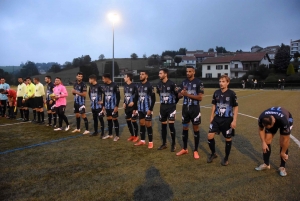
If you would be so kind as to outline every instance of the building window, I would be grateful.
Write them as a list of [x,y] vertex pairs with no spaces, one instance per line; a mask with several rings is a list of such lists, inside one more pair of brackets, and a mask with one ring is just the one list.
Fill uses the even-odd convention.
[[210,70],[211,69],[210,66],[207,66],[207,70]]
[[216,70],[222,70],[223,68],[223,66],[221,65],[216,65]]
[[212,73],[206,73],[206,78],[212,78]]
[[228,68],[228,65],[225,65],[225,70],[229,69]]
[[221,76],[221,73],[218,73],[218,78],[222,77]]
[[238,72],[235,72],[235,77],[238,77]]
[[238,64],[235,64],[235,68],[238,68]]
[[189,63],[189,60],[187,60],[187,63]]

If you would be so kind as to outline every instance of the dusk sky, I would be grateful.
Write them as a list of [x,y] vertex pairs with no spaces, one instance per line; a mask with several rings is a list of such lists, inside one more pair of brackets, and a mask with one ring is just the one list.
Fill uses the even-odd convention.
[[120,19],[115,25],[115,58],[129,58],[131,53],[135,53],[141,58],[145,53],[148,57],[152,54],[160,54],[165,50],[178,50],[181,46],[191,50],[202,50],[207,51],[210,47],[222,46],[231,51],[239,50],[250,51],[252,46],[257,45],[262,47],[274,45],[289,44],[291,39],[296,40],[300,39],[300,0],[187,0],[183,1],[171,0],[33,0],[0,0],[0,66],[11,65],[18,65],[29,60],[35,62],[57,62],[62,64],[66,61],[72,62],[73,58],[89,54],[93,60],[97,60],[100,54],[104,54],[106,58],[112,58],[112,24],[108,19],[108,14],[114,12],[118,14]]

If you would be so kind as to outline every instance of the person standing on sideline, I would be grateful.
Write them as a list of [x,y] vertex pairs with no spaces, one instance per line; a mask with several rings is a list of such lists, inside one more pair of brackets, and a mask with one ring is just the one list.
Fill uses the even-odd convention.
[[[48,121],[48,122],[47,126],[51,126],[56,127],[57,115],[55,111],[55,100],[52,99],[51,96],[53,93],[53,89],[55,86],[51,80],[51,76],[45,76],[45,80],[47,87],[46,92],[46,96],[45,103],[47,107]],[[53,119],[53,126],[52,123],[52,117]]]
[[103,108],[103,94],[102,87],[97,82],[97,76],[93,74],[89,76],[89,81],[90,85],[88,93],[89,95],[92,113],[93,114],[94,128],[94,133],[93,133],[89,136],[97,136],[98,134],[98,120],[100,121],[101,129],[101,137],[105,136],[104,135],[104,122],[103,118],[105,114],[104,115]]
[[264,163],[254,169],[258,171],[270,169],[270,165],[269,161],[271,153],[271,144],[272,140],[278,129],[280,129],[280,155],[281,161],[279,169],[279,174],[283,177],[287,175],[285,168],[285,165],[288,158],[288,149],[290,141],[290,136],[293,125],[293,119],[291,113],[285,109],[281,107],[273,107],[268,109],[261,113],[258,120],[259,131],[259,135],[262,143],[263,157]]
[[23,98],[24,108],[24,115],[25,117],[24,122],[29,121],[29,108],[32,108],[33,110],[34,120],[33,118],[32,122],[35,122],[36,116],[36,111],[33,109],[35,108],[34,101],[35,89],[35,85],[31,82],[31,78],[29,77],[27,77],[26,80],[27,85],[26,86],[26,92]]
[[158,149],[158,150],[162,150],[167,148],[166,142],[167,134],[167,125],[169,122],[169,127],[172,141],[171,146],[171,152],[175,152],[175,141],[176,133],[174,125],[176,113],[176,105],[178,101],[178,92],[176,91],[176,87],[175,83],[168,79],[168,69],[161,69],[159,72],[159,77],[161,81],[158,83],[157,88],[157,93],[159,94],[160,98],[160,110],[159,119],[161,123],[161,128],[162,144]]
[[44,102],[43,97],[45,94],[44,86],[40,83],[40,81],[38,77],[36,77],[34,78],[35,88],[35,92],[34,101],[35,109],[37,113],[38,121],[36,123],[40,124],[44,124],[44,112],[43,108]]
[[72,133],[80,132],[80,124],[81,116],[83,119],[85,124],[85,128],[86,128],[83,134],[84,135],[86,135],[90,133],[88,129],[88,120],[85,113],[85,99],[87,92],[87,88],[86,84],[82,81],[83,77],[83,73],[82,72],[78,72],[76,78],[77,79],[73,87],[72,93],[74,96],[74,111],[76,118],[76,124],[77,128],[72,131]]
[[148,139],[149,141],[148,148],[151,149],[153,148],[153,137],[152,120],[153,110],[155,103],[156,99],[154,89],[150,82],[148,82],[148,73],[145,71],[141,71],[140,74],[140,82],[137,86],[138,94],[138,102],[137,102],[139,118],[140,130],[140,135],[141,139],[137,144],[136,142],[135,146],[140,146],[145,144],[145,135],[146,129],[147,127]]
[[208,158],[206,162],[211,163],[217,156],[215,152],[215,142],[214,138],[215,134],[221,132],[225,138],[225,156],[221,163],[223,166],[227,166],[232,143],[232,138],[234,135],[234,130],[236,126],[238,111],[238,106],[237,97],[234,91],[227,88],[230,82],[230,78],[226,75],[222,75],[219,80],[220,89],[216,90],[213,95],[212,100],[212,108],[210,120],[210,126],[208,136],[208,144],[212,154]]
[[17,89],[17,107],[20,111],[20,119],[17,120],[24,120],[24,105],[22,101],[24,96],[26,92],[26,85],[22,77],[19,77],[18,80],[19,83]]
[[[0,112],[3,118],[4,116],[5,118],[7,104],[8,98],[6,94],[0,94]],[[10,89],[10,88],[9,84],[5,83],[5,79],[2,77],[0,80],[0,89],[4,89],[5,90]]]
[[189,125],[190,121],[193,125],[194,137],[194,141],[195,145],[193,154],[195,159],[199,159],[198,149],[200,137],[199,125],[201,124],[200,101],[202,101],[203,96],[204,92],[204,87],[202,82],[197,78],[195,78],[195,69],[191,66],[187,66],[186,71],[187,79],[184,80],[178,89],[179,95],[178,93],[179,99],[183,97],[182,118],[183,131],[182,132],[183,145],[183,149],[176,153],[177,156],[183,155],[188,153],[187,145],[188,139]]
[[285,79],[282,79],[281,90],[284,90],[285,84]]
[[131,135],[128,139],[128,141],[130,141],[137,142],[139,138],[138,137],[138,125],[136,121],[138,113],[137,108],[137,100],[138,96],[137,89],[136,85],[132,82],[133,75],[131,73],[127,73],[124,77],[125,84],[124,87],[124,100],[123,107],[125,110],[125,117],[127,124],[129,130]]
[[68,97],[68,93],[65,86],[61,84],[61,78],[57,77],[56,76],[55,83],[55,87],[53,88],[53,92],[55,96],[55,104],[56,114],[58,115],[59,119],[59,124],[58,128],[55,128],[54,131],[59,131],[63,130],[62,126],[63,120],[66,124],[65,132],[66,130],[67,132],[70,128],[69,124],[68,119],[65,114],[65,111],[67,102],[66,97]]
[[257,79],[254,79],[254,88],[256,91],[257,87],[256,89],[257,85]]
[[245,82],[246,81],[242,80],[242,88],[245,89]]
[[102,139],[106,139],[113,138],[112,131],[113,127],[113,123],[114,125],[116,135],[114,139],[114,141],[118,141],[119,139],[119,129],[118,114],[118,110],[120,99],[120,94],[119,87],[116,83],[112,82],[110,74],[105,74],[101,77],[105,85],[103,87],[104,96],[103,101],[103,106],[104,104],[103,110],[106,114],[107,115],[108,127],[108,135],[102,137]]
[[16,105],[16,96],[17,98],[16,91],[12,89],[3,90],[5,89],[0,89],[0,94],[4,94],[7,95],[8,99],[8,112],[9,114],[7,118],[10,119],[15,119],[14,109]]

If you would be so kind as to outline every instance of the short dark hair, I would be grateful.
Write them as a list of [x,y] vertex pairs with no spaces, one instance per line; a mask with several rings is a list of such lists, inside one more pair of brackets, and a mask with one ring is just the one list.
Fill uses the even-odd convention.
[[41,80],[37,77],[34,77],[35,80],[39,81]]
[[162,71],[166,74],[170,73],[168,72],[170,71],[166,68],[161,69],[159,70]]
[[93,74],[89,76],[90,79],[94,79],[97,80],[97,76],[94,74]]
[[102,75],[102,77],[111,79],[111,75],[108,73],[106,73]]
[[29,80],[27,79],[31,80],[31,78],[30,77],[26,77],[26,80]]
[[148,75],[148,71],[143,70],[141,71],[140,72],[140,73],[144,72],[147,76]]
[[78,72],[77,75],[83,75],[83,73],[82,72]]
[[271,125],[272,124],[272,120],[271,115],[267,115],[263,117],[262,120],[262,124],[265,126]]
[[186,66],[186,68],[191,68],[196,69],[192,66]]
[[126,76],[129,77],[129,78],[131,82],[133,78],[133,74],[131,73],[126,73]]
[[3,77],[1,77],[0,80],[2,79],[6,79]]
[[51,80],[51,76],[47,75],[45,77]]
[[61,78],[59,77],[54,78],[57,79],[61,80]]
[[22,79],[23,81],[23,77],[19,76],[18,79]]

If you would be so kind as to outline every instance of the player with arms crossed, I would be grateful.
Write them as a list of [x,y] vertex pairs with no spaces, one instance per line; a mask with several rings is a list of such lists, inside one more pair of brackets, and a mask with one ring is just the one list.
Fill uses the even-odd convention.
[[104,122],[103,118],[104,116],[103,107],[103,103],[102,99],[103,95],[102,87],[97,82],[97,76],[93,74],[89,76],[89,81],[90,85],[88,93],[89,95],[92,113],[93,114],[94,128],[94,133],[89,136],[97,136],[98,134],[98,119],[99,119],[101,127],[101,138],[104,134]]
[[[47,87],[46,92],[46,96],[45,103],[47,107],[48,121],[48,122],[47,126],[51,126],[56,127],[57,115],[55,111],[55,99],[54,101],[51,97],[53,94],[53,89],[55,86],[51,80],[51,76],[45,76],[45,80]],[[53,118],[53,126],[52,123],[52,116]]]
[[236,128],[236,124],[238,112],[238,108],[237,97],[234,91],[227,88],[230,82],[230,78],[226,75],[222,75],[219,80],[220,89],[216,90],[213,95],[212,100],[212,108],[210,120],[210,126],[208,136],[208,142],[211,153],[207,160],[208,163],[211,163],[217,156],[215,152],[215,141],[214,139],[215,133],[222,133],[225,138],[225,156],[221,163],[223,166],[227,166],[232,143],[232,136],[234,136],[234,129]]
[[72,93],[74,96],[74,111],[76,118],[76,124],[77,128],[72,131],[72,133],[79,132],[80,132],[80,120],[81,120],[80,116],[83,118],[85,125],[86,130],[84,131],[83,135],[86,135],[90,133],[88,130],[88,120],[85,113],[85,99],[87,92],[87,88],[86,84],[82,81],[83,77],[83,73],[82,72],[78,72],[76,77],[77,81],[75,83],[73,87]]
[[131,135],[128,139],[128,141],[138,142],[138,126],[136,120],[138,114],[137,111],[137,101],[138,95],[136,86],[133,82],[132,84],[132,79],[133,75],[131,73],[127,73],[124,77],[125,84],[124,87],[124,100],[123,107],[125,110],[125,117],[127,124],[129,130]]
[[286,176],[287,174],[285,169],[285,165],[288,158],[288,146],[289,148],[291,130],[293,125],[293,119],[291,113],[285,109],[281,107],[273,107],[264,111],[259,117],[258,121],[259,131],[259,135],[262,143],[263,157],[264,163],[258,167],[254,168],[258,171],[270,169],[270,165],[269,160],[271,153],[271,144],[272,140],[278,129],[280,129],[280,153],[281,161],[279,171],[280,176]]
[[114,139],[114,141],[118,141],[119,139],[119,131],[118,112],[118,108],[120,100],[120,93],[118,85],[116,83],[112,82],[110,74],[105,74],[101,77],[105,85],[102,87],[104,94],[103,103],[104,105],[103,110],[106,114],[107,115],[108,127],[108,135],[102,137],[102,139],[103,139],[113,138],[112,131],[113,127],[113,123],[114,125],[116,135]]
[[169,127],[172,141],[171,146],[171,152],[175,152],[175,141],[176,133],[174,125],[176,113],[176,105],[178,101],[178,94],[176,90],[176,86],[175,83],[168,79],[168,69],[161,69],[159,72],[159,77],[161,81],[158,83],[157,88],[157,93],[159,94],[160,98],[160,104],[161,102],[160,110],[159,119],[161,122],[161,128],[162,144],[158,149],[158,150],[162,150],[167,148],[166,144],[167,132],[167,123],[169,123]]
[[145,145],[145,133],[147,127],[148,139],[149,141],[148,148],[151,149],[153,148],[153,137],[152,120],[153,110],[156,99],[154,89],[150,82],[148,82],[148,75],[146,71],[141,71],[140,74],[140,82],[137,86],[138,94],[138,102],[137,102],[139,118],[140,130],[140,134],[141,140],[137,143],[134,145],[138,146]]
[[198,149],[200,137],[199,125],[201,124],[200,101],[202,101],[203,96],[204,92],[204,87],[202,82],[197,78],[195,78],[195,69],[189,65],[186,70],[187,79],[183,81],[179,88],[177,89],[179,93],[178,95],[181,99],[183,96],[182,119],[183,130],[182,133],[183,145],[183,149],[175,154],[178,156],[188,153],[187,146],[188,139],[189,123],[192,122],[193,126],[195,147],[194,148],[194,158],[199,159]]

